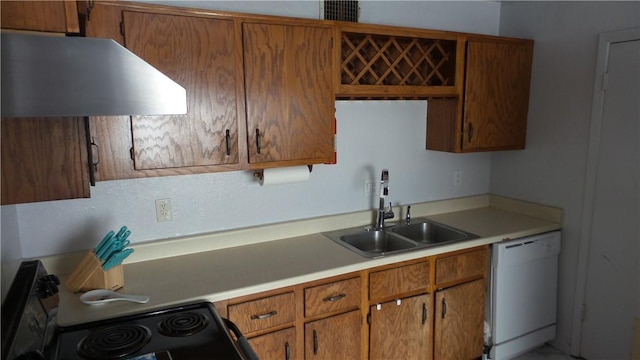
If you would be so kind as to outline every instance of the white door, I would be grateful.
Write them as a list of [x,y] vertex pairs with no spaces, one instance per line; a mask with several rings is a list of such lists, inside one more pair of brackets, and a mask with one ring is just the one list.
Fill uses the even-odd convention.
[[604,66],[603,90],[600,109],[592,119],[595,125],[591,129],[590,157],[588,176],[592,176],[591,182],[587,179],[585,199],[592,197],[586,203],[587,220],[589,244],[587,259],[584,304],[579,355],[589,360],[617,360],[630,359],[635,318],[640,318],[640,178],[639,174],[640,162],[640,39],[635,31],[630,38],[619,41],[609,42],[606,60],[598,62]]

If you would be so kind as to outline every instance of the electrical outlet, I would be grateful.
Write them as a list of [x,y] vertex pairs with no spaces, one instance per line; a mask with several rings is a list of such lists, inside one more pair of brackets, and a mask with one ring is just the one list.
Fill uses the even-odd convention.
[[463,172],[460,170],[455,170],[453,174],[453,185],[457,187],[461,185],[463,180]]
[[365,179],[364,181],[363,194],[364,197],[373,197],[373,195],[375,191],[376,184],[374,179]]
[[171,199],[167,198],[168,199],[161,199],[155,200],[156,216],[158,222],[164,222],[171,221],[172,219]]

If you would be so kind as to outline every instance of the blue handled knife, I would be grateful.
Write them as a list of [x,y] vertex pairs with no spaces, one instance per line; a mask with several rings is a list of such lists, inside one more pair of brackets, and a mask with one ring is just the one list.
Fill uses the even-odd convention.
[[134,252],[134,250],[130,248],[129,249],[125,249],[114,253],[109,257],[103,265],[102,268],[106,271],[122,263],[124,259],[126,259],[130,254]]
[[115,235],[115,232],[113,231],[109,231],[101,241],[95,248],[94,250],[96,254],[97,255],[110,241]]

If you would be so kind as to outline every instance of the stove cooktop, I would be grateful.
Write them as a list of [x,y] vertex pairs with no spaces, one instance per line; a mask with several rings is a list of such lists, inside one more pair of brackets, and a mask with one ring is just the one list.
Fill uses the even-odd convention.
[[200,303],[190,305],[180,306],[143,314],[116,318],[59,329],[55,348],[50,359],[60,359],[69,360],[73,359],[100,360],[123,359],[171,359],[176,360],[189,359],[193,360],[206,359],[242,359],[236,346],[211,303]]

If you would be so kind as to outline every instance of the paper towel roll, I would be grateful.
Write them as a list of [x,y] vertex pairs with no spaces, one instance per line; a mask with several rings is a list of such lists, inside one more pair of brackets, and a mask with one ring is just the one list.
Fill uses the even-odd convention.
[[281,184],[296,182],[301,182],[309,180],[310,174],[309,167],[305,165],[301,166],[297,166],[278,168],[272,168],[264,169],[262,177],[260,179],[260,185],[262,186],[266,185]]

